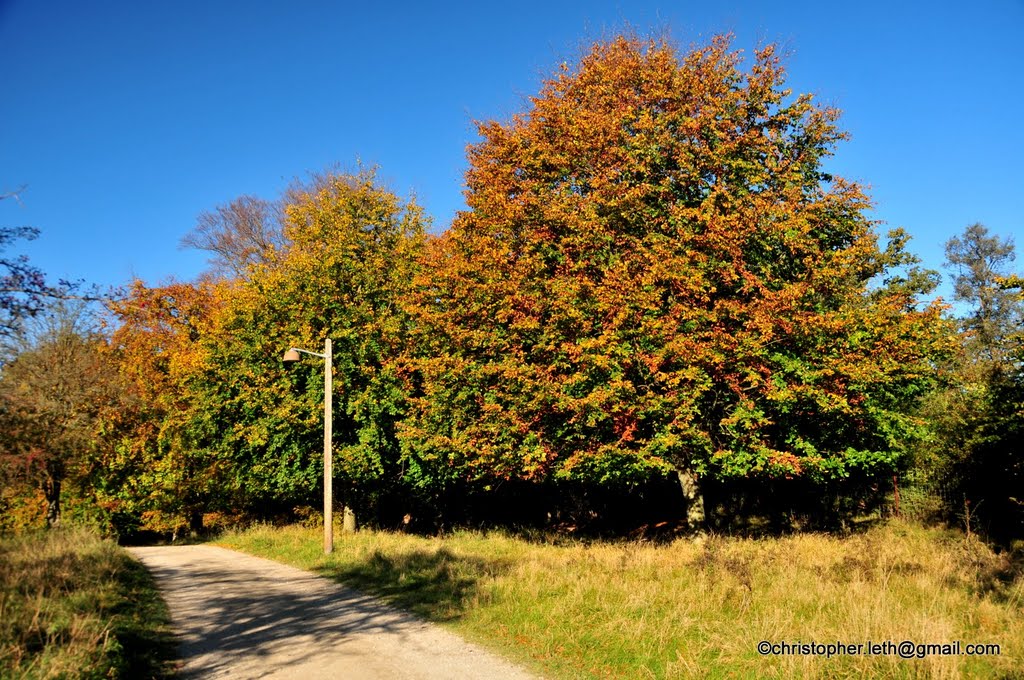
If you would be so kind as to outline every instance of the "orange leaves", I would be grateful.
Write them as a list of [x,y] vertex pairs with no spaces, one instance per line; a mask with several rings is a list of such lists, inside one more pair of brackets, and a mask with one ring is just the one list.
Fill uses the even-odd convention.
[[[839,113],[784,89],[784,70],[772,46],[756,52],[748,70],[725,36],[680,58],[668,43],[621,37],[596,44],[575,67],[556,71],[529,108],[506,123],[480,123],[481,142],[471,147],[466,211],[440,243],[411,306],[435,352],[465,358],[458,370],[440,355],[433,364],[446,387],[420,402],[424,432],[450,418],[476,434],[467,441],[487,442],[488,458],[526,475],[526,434],[498,423],[531,422],[530,435],[554,455],[553,471],[606,474],[625,458],[740,474],[801,474],[803,458],[878,450],[878,427],[907,402],[897,393],[919,377],[929,349],[895,337],[921,338],[920,320],[892,307],[886,298],[872,301],[868,285],[882,266],[861,187],[824,174],[821,163],[845,135],[834,126]],[[455,390],[486,395],[484,410],[458,412]],[[818,417],[848,419],[823,434]],[[859,333],[860,343],[844,352],[844,337]]]
[[138,388],[151,399],[170,398],[188,378],[202,367],[205,353],[200,341],[213,334],[215,314],[228,284],[196,284],[176,283],[150,288],[137,280],[131,284],[127,297],[109,303],[110,310],[121,320],[121,325],[114,333],[111,344],[117,351],[122,372],[133,378]]

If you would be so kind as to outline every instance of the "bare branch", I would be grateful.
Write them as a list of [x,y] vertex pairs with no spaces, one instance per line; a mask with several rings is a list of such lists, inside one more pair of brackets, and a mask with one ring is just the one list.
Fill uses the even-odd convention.
[[23,205],[20,199],[20,195],[27,187],[27,185],[21,185],[18,189],[1,194],[0,195],[0,201],[9,198],[13,198],[19,205]]

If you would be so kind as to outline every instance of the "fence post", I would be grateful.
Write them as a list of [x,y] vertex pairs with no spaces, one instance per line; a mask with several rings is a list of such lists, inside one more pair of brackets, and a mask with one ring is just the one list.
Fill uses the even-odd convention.
[[899,518],[900,515],[900,495],[897,475],[893,473],[894,499],[894,515]]

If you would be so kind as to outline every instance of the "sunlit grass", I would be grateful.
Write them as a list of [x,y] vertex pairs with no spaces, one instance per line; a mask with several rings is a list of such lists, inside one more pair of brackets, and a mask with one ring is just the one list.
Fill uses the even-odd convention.
[[[458,533],[436,538],[366,531],[340,538],[331,557],[324,557],[317,529],[261,527],[223,537],[222,544],[323,573],[450,627],[551,677],[675,678],[680,677],[1024,677],[1024,580],[1009,558],[959,534],[896,522],[845,538],[811,534],[772,539],[705,538],[664,544],[529,541],[500,534]],[[859,643],[909,640],[918,643],[997,643],[1002,648],[998,657],[936,656],[907,660],[894,656],[761,656],[756,649],[759,641],[783,642]]]
[[153,678],[170,676],[173,648],[168,613],[148,572],[116,545],[84,530],[66,529],[0,539],[0,678]]

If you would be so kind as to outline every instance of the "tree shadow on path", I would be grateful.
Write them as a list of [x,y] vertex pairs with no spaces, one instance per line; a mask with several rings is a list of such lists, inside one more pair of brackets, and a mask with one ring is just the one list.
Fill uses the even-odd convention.
[[423,633],[428,626],[423,620],[450,620],[458,617],[467,599],[476,596],[479,580],[503,567],[478,560],[457,557],[444,550],[433,553],[412,552],[397,558],[374,554],[357,566],[320,568],[318,573],[373,592],[416,615],[385,605],[378,599],[295,568],[209,546],[186,546],[177,549],[194,551],[175,563],[162,561],[156,552],[167,548],[133,549],[155,576],[168,601],[180,640],[179,651],[186,675],[197,673],[207,677],[269,676],[319,662],[324,650],[340,650],[363,660],[366,665],[381,664],[380,656],[367,651],[385,644],[385,638],[391,639],[402,654],[430,656],[432,643]]
[[442,548],[434,551],[415,550],[397,554],[376,551],[363,561],[355,565],[328,565],[317,568],[317,573],[379,597],[396,606],[431,621],[444,622],[460,618],[469,604],[479,599],[489,597],[484,586],[496,576],[508,571],[510,565],[506,561],[456,555],[446,549]]

